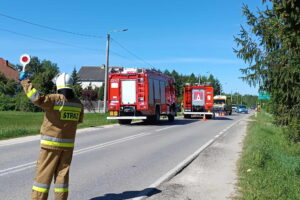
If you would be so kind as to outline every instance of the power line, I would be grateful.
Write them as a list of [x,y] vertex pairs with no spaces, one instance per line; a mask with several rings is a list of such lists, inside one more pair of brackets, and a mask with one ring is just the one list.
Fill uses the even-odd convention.
[[116,44],[127,52],[138,60],[139,60],[144,63],[144,64],[149,65],[153,68],[155,68],[153,65],[143,59],[132,52],[124,46],[119,42],[112,38],[110,39],[116,43]]
[[131,60],[129,58],[118,53],[114,51],[110,50],[110,53],[121,58],[128,60]]
[[[11,16],[1,13],[0,12],[0,16],[13,20],[24,23],[32,25],[38,27],[54,31],[70,34],[78,36],[94,38],[105,38],[100,36],[89,34],[85,34],[66,30],[45,25],[39,24],[25,20]],[[55,41],[50,40],[32,36],[26,34],[20,33],[6,29],[0,28],[1,31],[3,31],[26,37],[37,40],[44,41],[49,43],[53,43],[66,46],[94,51],[100,52],[99,51],[99,50],[88,48],[78,46],[66,43]],[[137,59],[148,65],[149,65],[154,68],[154,66],[132,52],[120,43],[114,39],[112,38],[111,38],[116,44],[126,51],[131,55]],[[123,58],[128,59],[128,58],[119,54],[115,52],[111,51],[111,53],[119,57]]]
[[6,29],[0,28],[0,31],[8,32],[13,34],[18,35],[29,38],[42,41],[50,43],[59,44],[59,45],[68,46],[70,47],[83,49],[93,51],[99,52],[100,50],[95,49],[91,48],[82,47],[75,45],[62,42],[50,40],[37,37],[36,37],[29,35],[21,33]]
[[[100,50],[98,49],[83,47],[82,47],[75,45],[67,43],[56,41],[45,39],[37,37],[36,37],[22,33],[16,32],[11,30],[0,28],[0,31],[2,31],[10,33],[21,36],[33,39],[55,44],[66,46],[81,49],[83,49],[95,52],[100,52]],[[128,57],[126,57],[116,52],[112,51],[111,50],[111,54],[112,54],[119,57],[126,59],[128,59]]]
[[61,32],[78,36],[94,38],[105,38],[100,36],[90,34],[86,34],[80,33],[75,32],[62,29],[57,28],[44,25],[35,23],[33,22],[28,21],[18,18],[14,17],[1,13],[0,12],[0,16],[11,19],[12,20],[13,20],[28,24],[38,27],[54,31]]

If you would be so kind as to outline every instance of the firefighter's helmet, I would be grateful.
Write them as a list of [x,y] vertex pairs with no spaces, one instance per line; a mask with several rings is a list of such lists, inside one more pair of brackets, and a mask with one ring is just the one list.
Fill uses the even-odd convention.
[[59,74],[52,80],[55,85],[56,83],[57,90],[64,89],[72,89],[73,83],[74,85],[74,81],[73,79],[69,74],[65,73],[61,73]]

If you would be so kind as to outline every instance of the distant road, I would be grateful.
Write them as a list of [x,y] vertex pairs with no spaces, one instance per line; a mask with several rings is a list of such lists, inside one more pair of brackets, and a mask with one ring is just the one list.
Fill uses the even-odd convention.
[[[148,125],[141,123],[136,123],[129,126],[116,126],[86,129],[76,136],[76,145],[71,170],[69,200],[104,200],[127,199],[139,197],[141,191],[147,191],[148,187],[198,149],[225,129],[246,115],[240,114],[233,114],[232,116],[228,116],[214,120],[201,121],[200,119],[184,119],[178,118],[173,123],[166,120],[157,125]],[[0,141],[0,200],[26,200],[30,199],[32,181],[34,176],[34,169],[39,150],[39,140],[35,138],[29,140],[7,143],[4,145]],[[51,194],[49,199],[53,199],[53,189],[51,188]],[[154,192],[159,192],[159,190],[154,190]]]

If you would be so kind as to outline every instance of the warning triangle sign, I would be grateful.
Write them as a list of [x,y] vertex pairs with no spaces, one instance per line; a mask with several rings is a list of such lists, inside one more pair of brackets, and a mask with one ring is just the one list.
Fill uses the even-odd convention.
[[201,100],[200,93],[199,95],[198,93],[197,98],[196,100],[199,101]]

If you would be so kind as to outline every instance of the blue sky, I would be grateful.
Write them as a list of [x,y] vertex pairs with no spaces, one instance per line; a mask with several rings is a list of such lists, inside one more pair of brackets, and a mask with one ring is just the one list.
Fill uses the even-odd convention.
[[[211,73],[219,79],[227,93],[238,91],[243,94],[257,94],[257,89],[249,86],[238,78],[242,76],[239,69],[246,66],[242,60],[237,59],[232,50],[235,45],[232,35],[237,35],[241,24],[245,23],[241,9],[244,2],[253,10],[262,5],[261,0],[212,0],[208,1],[192,0],[153,0],[149,1],[143,0],[84,0],[32,0],[22,1],[10,0],[1,3],[0,14],[0,57],[6,59],[15,64],[19,62],[19,56],[24,53],[37,56],[41,59],[48,59],[57,64],[61,71],[70,73],[75,66],[78,71],[82,65],[101,65],[105,63],[106,34],[112,30],[129,29],[125,32],[114,32],[110,35],[115,41],[111,41],[111,50],[110,65],[130,67],[149,67],[153,66],[162,70],[175,70],[183,74],[191,73],[205,75]],[[41,28],[3,17],[2,14],[51,27],[79,33],[99,36],[99,38],[83,37]],[[119,46],[119,43],[140,59],[138,59]],[[21,36],[20,33],[42,40]]]

